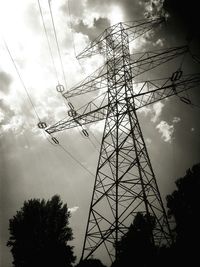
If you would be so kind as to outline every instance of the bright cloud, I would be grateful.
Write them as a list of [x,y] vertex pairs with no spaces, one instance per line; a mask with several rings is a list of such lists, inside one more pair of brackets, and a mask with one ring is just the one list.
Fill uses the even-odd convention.
[[152,139],[148,137],[147,137],[145,141],[146,145],[148,146],[152,143]]
[[177,123],[181,121],[181,118],[179,117],[174,117],[172,121],[173,123]]
[[172,136],[174,132],[174,127],[173,125],[169,125],[166,121],[162,121],[156,126],[156,130],[157,128],[160,134],[161,132],[162,139],[166,142],[167,142],[171,143],[172,141]]
[[161,114],[162,110],[164,106],[165,105],[161,102],[158,102],[154,104],[152,108],[153,110],[153,114],[154,114],[152,118],[151,117],[151,121],[155,123],[159,118]]
[[164,39],[160,39],[160,38],[152,45],[157,46],[163,47],[164,45]]
[[105,122],[106,121],[102,120],[96,123],[94,123],[90,126],[90,130],[95,131],[93,132],[103,133]]
[[68,209],[71,213],[75,213],[79,208],[78,206],[73,206],[75,207],[72,207]]
[[[39,116],[46,121],[48,125],[53,123],[61,119],[66,115],[67,111],[63,105],[63,101],[58,97],[56,90],[57,82],[65,84],[54,35],[50,14],[48,7],[48,1],[40,1],[41,7],[43,13],[45,24],[51,47],[55,65],[54,67],[53,64],[45,35],[37,1],[32,0],[28,1],[23,0],[18,3],[8,0],[1,3],[0,18],[1,31],[8,45],[26,87],[35,106]],[[82,60],[81,63],[85,73],[81,69],[79,63],[76,59],[74,54],[83,50],[91,38],[95,38],[99,30],[100,34],[108,24],[114,24],[118,22],[126,20],[126,14],[133,6],[127,0],[125,10],[123,6],[119,1],[104,1],[100,2],[96,1],[69,1],[71,13],[69,17],[68,6],[64,0],[58,1],[50,1],[51,5],[62,59],[67,82],[67,90],[103,64],[103,59],[101,55]],[[0,74],[0,80],[3,85],[1,89],[7,98],[8,105],[15,111],[16,115],[27,120],[35,120],[34,112],[29,112],[32,108],[30,103],[28,103],[26,94],[4,45],[3,38],[0,44],[1,53]],[[162,104],[156,104],[153,107],[153,122],[156,122],[162,110]],[[133,43],[135,48],[143,46],[146,42],[146,37]],[[20,128],[22,123],[15,123],[20,119],[15,118],[15,120],[10,120],[16,130],[17,124]],[[79,21],[83,22],[84,32],[79,29],[79,31],[74,30],[76,25],[81,26]],[[140,111],[146,114],[151,111],[148,107]],[[153,2],[155,6],[161,6],[162,1]],[[12,126],[7,125],[5,129],[12,129]],[[102,126],[95,126],[102,131]],[[5,69],[6,76],[1,69]],[[93,36],[89,36],[93,30]],[[74,25],[72,30],[70,24]],[[57,72],[57,78],[55,72],[55,67]],[[161,46],[161,40],[158,41]],[[73,42],[75,45],[75,52]],[[12,80],[12,84],[9,80]]]
[[116,24],[116,23],[124,21],[123,14],[121,8],[118,6],[113,6],[111,9],[111,11],[109,15],[109,20],[110,18],[111,25]]
[[139,112],[137,113],[143,113],[146,117],[148,113],[149,114],[150,113],[152,109],[149,107],[143,107],[137,111]]
[[[5,110],[5,105],[2,107],[5,114],[1,116],[2,130],[20,132],[25,122],[34,120],[33,124],[37,124],[38,122],[31,104],[24,89],[26,88],[38,114],[40,118],[46,120],[47,124],[51,124],[63,118],[67,113],[67,109],[62,100],[56,91],[56,85],[59,83],[65,84],[58,53],[56,46],[47,2],[40,1],[51,48],[58,77],[56,77],[54,68],[44,31],[37,1],[21,1],[21,4],[9,0],[1,3],[0,18],[1,29],[0,50],[1,57],[0,68],[0,92],[2,97],[6,99],[6,113]],[[77,61],[74,57],[74,54],[69,26],[66,20],[66,14],[62,13],[60,9],[62,2],[56,3],[56,1],[52,1],[52,7],[63,64],[68,87],[80,80],[80,67]],[[17,68],[20,74],[19,78],[14,65],[5,46],[4,40],[5,40]],[[76,36],[76,42],[85,47],[86,43],[82,41],[82,35]],[[15,114],[8,113],[11,109]],[[13,115],[8,119],[8,114]]]

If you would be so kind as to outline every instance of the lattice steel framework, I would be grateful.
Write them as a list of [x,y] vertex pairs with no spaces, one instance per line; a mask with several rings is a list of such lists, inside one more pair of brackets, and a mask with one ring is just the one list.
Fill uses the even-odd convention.
[[105,124],[96,174],[83,248],[82,259],[86,259],[104,248],[112,263],[118,256],[118,252],[116,244],[127,231],[137,212],[141,212],[156,217],[156,226],[153,232],[153,240],[155,245],[170,244],[171,240],[170,228],[145,143],[136,112],[140,108],[170,96],[177,95],[186,90],[200,84],[200,74],[183,76],[180,70],[171,78],[143,82],[139,84],[140,90],[134,90],[134,78],[144,72],[187,52],[189,47],[183,46],[152,52],[140,53],[135,60],[131,59],[129,48],[129,40],[133,40],[162,21],[158,19],[153,21],[150,20],[129,25],[123,23],[119,23],[109,28],[79,55],[79,59],[100,52],[106,54],[106,64],[71,90],[62,94],[67,98],[77,95],[85,94],[105,87],[104,100],[96,104],[94,99],[81,109],[71,113],[72,118],[65,119],[46,129],[49,134],[105,119]]

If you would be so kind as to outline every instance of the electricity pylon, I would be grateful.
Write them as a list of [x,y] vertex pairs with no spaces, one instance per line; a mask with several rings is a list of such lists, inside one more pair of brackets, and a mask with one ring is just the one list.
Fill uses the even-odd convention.
[[117,244],[120,239],[127,231],[135,215],[139,212],[146,214],[150,217],[154,216],[156,224],[152,234],[152,242],[158,246],[171,243],[171,234],[169,224],[143,136],[137,115],[138,109],[174,95],[178,96],[184,101],[188,100],[181,93],[200,84],[200,74],[184,75],[180,69],[174,72],[171,77],[157,80],[151,80],[138,83],[134,82],[135,77],[162,64],[188,52],[188,47],[184,46],[137,54],[133,59],[130,54],[129,43],[162,22],[162,19],[155,19],[126,24],[127,23],[119,23],[107,29],[80,54],[79,59],[99,53],[106,55],[106,64],[69,91],[65,92],[63,86],[59,85],[57,89],[67,99],[74,96],[90,93],[100,89],[102,93],[99,98],[93,99],[79,110],[75,110],[73,106],[69,101],[69,117],[45,129],[49,134],[99,121],[105,119],[105,123],[94,185],[86,230],[82,255],[82,259],[87,259],[99,251],[105,251],[112,263],[118,256],[118,249]]

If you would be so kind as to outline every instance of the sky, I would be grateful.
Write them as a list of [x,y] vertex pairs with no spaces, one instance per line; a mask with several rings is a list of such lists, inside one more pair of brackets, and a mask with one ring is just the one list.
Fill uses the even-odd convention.
[[[87,126],[90,139],[84,137],[80,128],[71,129],[54,135],[59,141],[62,147],[55,145],[47,135],[37,127],[38,117],[49,126],[67,116],[68,104],[56,90],[56,86],[59,82],[64,85],[66,91],[102,65],[104,61],[103,57],[99,55],[78,61],[75,56],[84,49],[86,45],[101,33],[105,28],[122,21],[135,21],[146,17],[150,18],[160,14],[165,15],[167,19],[166,25],[150,35],[131,44],[132,52],[156,49],[186,44],[189,39],[192,55],[198,56],[200,45],[197,10],[194,1],[190,1],[190,5],[185,1],[176,1],[177,5],[171,0],[164,1],[160,0],[138,1],[134,0],[50,0],[60,52],[57,48],[48,4],[48,0],[40,0],[40,3],[50,47],[48,45],[37,0],[6,1],[0,0],[0,152],[0,215],[1,219],[0,236],[0,266],[5,267],[10,267],[12,260],[11,254],[6,245],[9,234],[9,220],[22,206],[24,201],[32,198],[49,199],[55,194],[60,195],[63,202],[67,203],[72,215],[70,221],[70,225],[73,229],[74,239],[71,243],[74,247],[75,256],[80,259],[94,180],[94,174],[96,170],[99,148],[103,127],[103,122]],[[163,199],[174,190],[174,181],[184,175],[185,171],[200,160],[200,127],[199,123],[200,109],[200,97],[199,88],[191,89],[187,96],[193,105],[188,105],[182,102],[176,96],[154,104],[142,110],[138,114],[152,164]],[[173,64],[160,67],[155,73],[158,78],[167,77],[181,65],[181,59],[177,59]],[[183,66],[185,74],[199,71],[199,63],[188,54],[184,59]],[[72,101],[76,109],[89,99],[83,98]],[[147,73],[141,79],[148,79]],[[60,62],[59,51],[63,62]]]

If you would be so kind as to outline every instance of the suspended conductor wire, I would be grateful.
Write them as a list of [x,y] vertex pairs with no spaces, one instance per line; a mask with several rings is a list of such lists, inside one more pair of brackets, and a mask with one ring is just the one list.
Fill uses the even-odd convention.
[[84,169],[91,175],[94,177],[94,174],[86,167],[78,160],[64,147],[60,144],[58,144],[61,149],[67,154],[69,155],[67,156],[69,156],[78,164]]
[[[29,100],[34,111],[36,116],[37,116],[38,120],[41,121],[39,116],[36,110],[32,100],[27,89],[18,69],[13,57],[7,44],[5,40],[3,39],[5,47],[7,51],[14,66],[20,80],[26,93]],[[93,176],[95,175],[89,170],[79,161],[68,151],[61,145],[59,143],[59,145],[63,150],[66,153],[76,162],[89,173]],[[53,143],[48,140],[51,144]]]
[[[52,61],[53,66],[55,73],[56,78],[58,85],[60,84],[58,76],[58,73],[56,68],[55,61],[53,55],[53,53],[51,47],[50,42],[47,31],[47,28],[46,28],[43,14],[40,2],[40,0],[38,0],[38,4],[40,13],[42,20],[43,27],[45,34],[48,45],[49,50],[51,59]],[[65,105],[66,105],[66,99],[64,99],[62,98]],[[66,84],[65,85],[66,87]]]
[[[89,135],[88,133],[88,137],[86,137],[90,142],[95,149],[99,152],[99,150],[97,146],[96,145],[89,136]],[[82,136],[84,136],[83,131],[84,128],[82,128],[82,133],[81,131]],[[91,133],[91,132],[90,131],[90,133]],[[95,138],[95,140],[96,140],[96,139]]]
[[40,118],[35,108],[34,104],[32,100],[25,84],[22,78],[18,68],[16,64],[9,48],[4,38],[3,37],[3,41],[6,49],[8,53],[13,64],[18,76],[25,91],[32,107],[34,111],[36,116],[38,119],[39,122],[40,120]]
[[190,103],[191,106],[195,107],[200,109],[200,105],[197,105],[193,103]]
[[[67,3],[69,18],[69,27],[71,32],[72,42],[73,49],[74,55],[81,69],[83,74],[85,74],[85,73],[84,69],[79,60],[77,57],[77,53],[76,50],[74,37],[72,24],[71,11],[70,4],[70,0],[68,0]],[[91,139],[88,135],[88,139],[96,150],[99,152],[99,150],[96,145]],[[100,143],[93,133],[90,132],[93,136],[97,143],[100,144]]]
[[200,110],[200,105],[195,104],[191,101],[190,97],[189,92],[186,91],[187,97],[182,97],[178,95],[177,96],[180,100],[182,102],[190,106],[195,108],[199,108]]
[[[83,73],[84,75],[85,73],[84,69],[83,67],[80,62],[81,61],[77,58],[77,54],[75,44],[74,36],[73,32],[71,12],[70,4],[70,0],[67,0],[67,4],[69,17],[69,26],[71,33],[72,39],[72,43],[74,54],[75,57],[78,62],[79,65]],[[95,148],[98,152],[99,150],[92,140],[90,139],[92,138],[88,137],[90,142],[91,142],[91,143]],[[101,145],[97,138],[96,137],[92,132],[90,132],[94,138],[96,142],[100,145]]]
[[196,63],[200,64],[200,57],[194,54],[190,51],[189,51],[191,56],[195,62],[198,62]]
[[182,57],[182,60],[181,60],[179,69],[182,69],[183,64],[185,60],[187,53],[184,53]]
[[69,19],[69,25],[72,37],[72,42],[74,53],[75,58],[77,58],[77,55],[75,45],[74,37],[72,27],[71,12],[70,7],[69,0],[67,2],[68,9]]
[[51,19],[53,27],[54,34],[56,42],[58,52],[61,65],[63,76],[65,84],[66,90],[67,88],[67,84],[65,75],[64,68],[62,60],[61,53],[59,45],[57,36],[56,29],[54,21],[53,14],[51,7],[51,3],[50,5],[51,0],[48,0],[49,9],[50,11]]
[[[53,17],[53,13],[51,7],[50,0],[48,0],[49,8],[51,16],[52,23],[54,31],[55,38],[59,55],[60,60],[62,69],[63,75],[65,81],[65,85],[67,88],[66,82],[64,70],[61,55],[58,40],[56,30],[54,21]],[[80,66],[83,73],[85,73],[85,72],[80,62],[77,58],[77,56],[75,44],[73,32],[72,27],[71,12],[70,7],[69,0],[67,2],[69,18],[69,27],[71,32],[72,40],[72,44],[75,58],[76,58]],[[89,140],[96,150],[98,150],[97,146],[94,143],[88,135],[88,140]],[[98,139],[93,135],[96,141]]]
[[42,19],[43,28],[45,33],[46,38],[48,45],[49,50],[51,58],[55,73],[58,84],[60,84],[59,81],[57,70],[55,65],[55,61],[54,60],[52,51],[51,47],[50,42],[47,31],[44,20],[44,18],[40,2],[40,0],[38,0],[38,5],[40,13],[40,15]]
[[[3,39],[5,47],[7,51],[14,66],[20,80],[26,93],[29,100],[34,111],[36,116],[37,116],[38,120],[41,121],[39,116],[36,110],[32,100],[27,89],[23,80],[18,69],[13,57],[7,44],[5,40],[6,39]],[[59,147],[66,153],[78,164],[89,173],[93,176],[95,175],[88,169],[78,160],[65,148],[61,145],[59,143]],[[52,144],[54,144],[47,139],[48,141]],[[44,131],[43,133],[45,134]]]
[[68,0],[67,3],[69,18],[69,27],[71,32],[72,40],[72,44],[75,58],[76,58],[81,69],[84,74],[85,74],[84,68],[83,67],[80,62],[77,58],[77,55],[76,50],[74,37],[72,24],[71,13],[70,5],[69,1],[71,0]]
[[99,145],[101,145],[100,141],[98,140],[94,133],[90,132],[91,134]]

